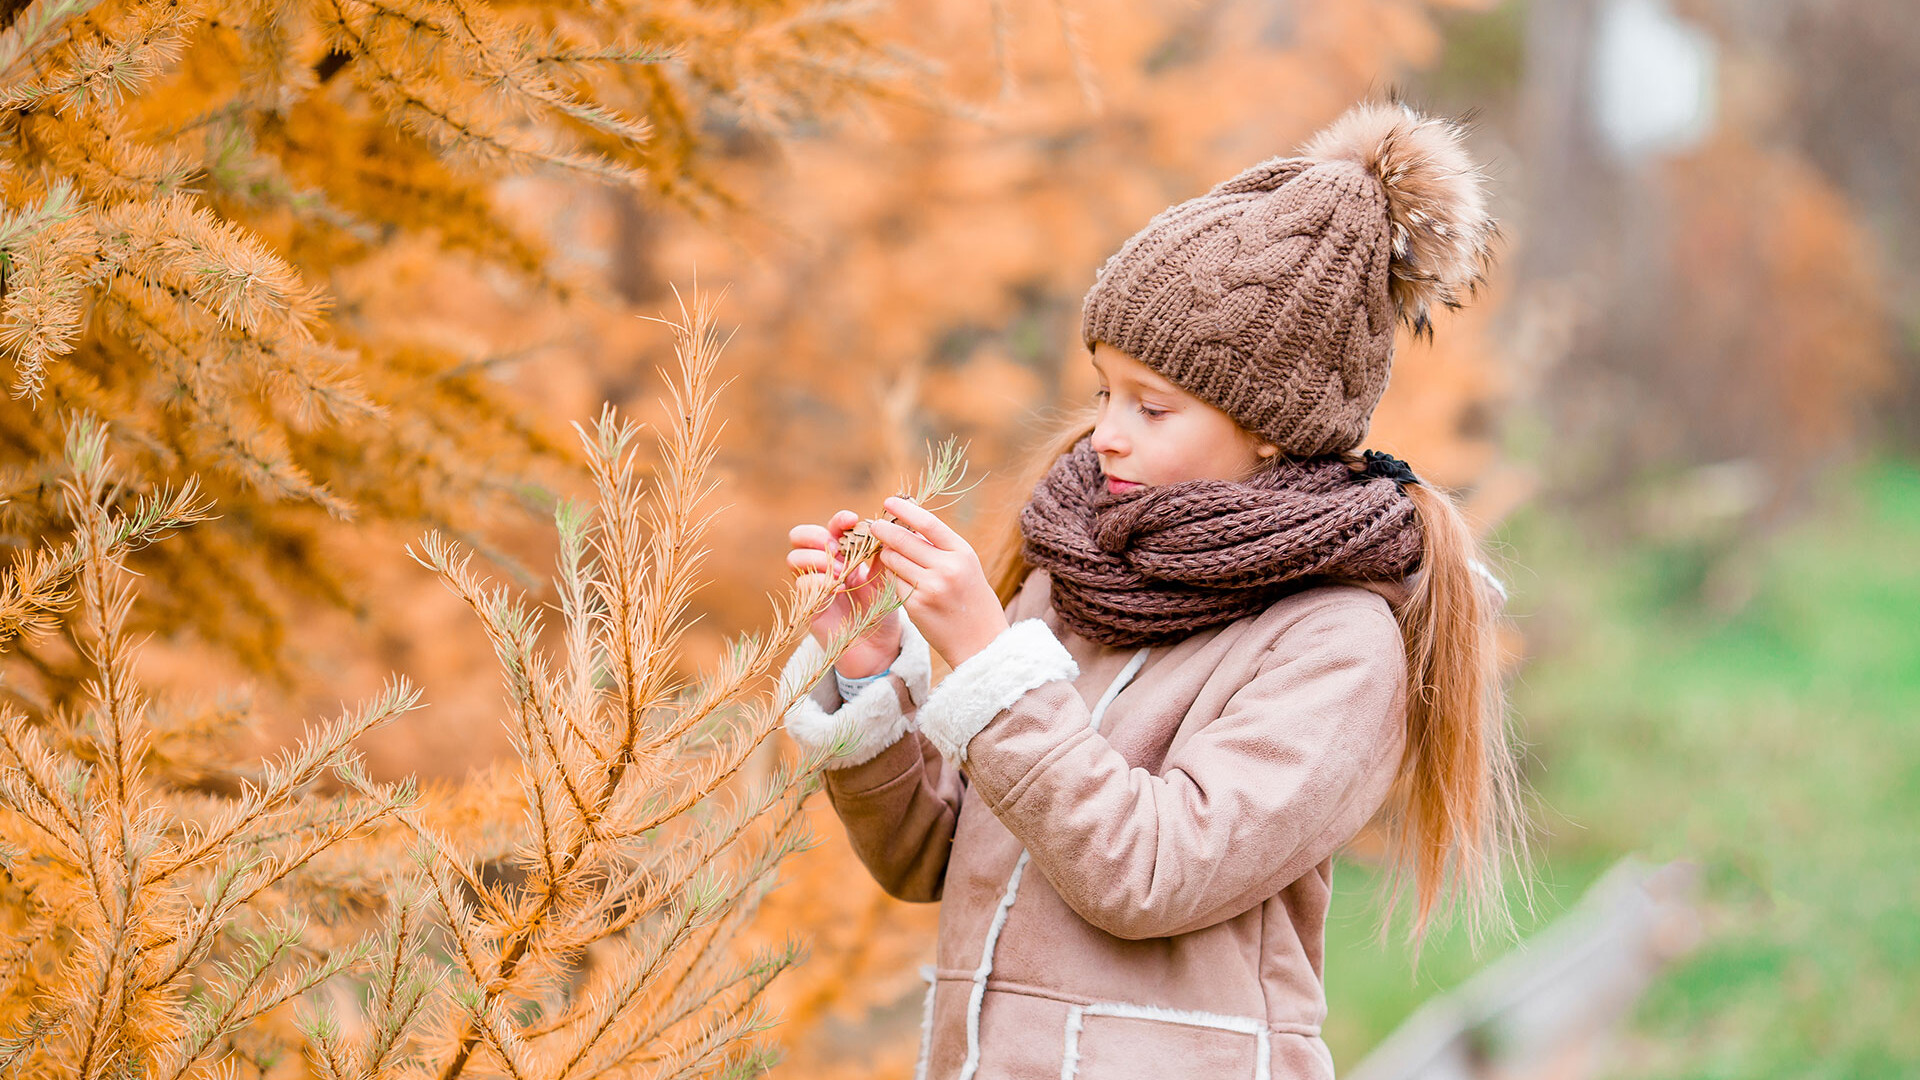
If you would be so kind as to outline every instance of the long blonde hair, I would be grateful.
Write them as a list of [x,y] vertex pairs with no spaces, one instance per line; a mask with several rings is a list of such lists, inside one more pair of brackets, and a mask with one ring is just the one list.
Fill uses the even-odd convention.
[[[1436,918],[1459,903],[1476,943],[1485,932],[1512,930],[1505,886],[1509,865],[1519,869],[1521,892],[1529,899],[1524,809],[1514,752],[1507,735],[1505,697],[1497,635],[1499,600],[1479,544],[1451,494],[1422,482],[1404,487],[1414,502],[1424,537],[1420,567],[1409,581],[1411,595],[1393,607],[1406,650],[1408,681],[1405,751],[1397,781],[1379,820],[1388,835],[1391,866],[1384,879],[1384,927],[1410,885],[1413,905],[1407,939],[1417,949]],[[1015,492],[1032,492],[1054,462],[1094,429],[1092,409],[1070,413],[1023,464]],[[997,533],[989,574],[1003,604],[1010,602],[1032,569],[1023,555],[1017,502]],[[1345,455],[1358,467],[1359,456]]]

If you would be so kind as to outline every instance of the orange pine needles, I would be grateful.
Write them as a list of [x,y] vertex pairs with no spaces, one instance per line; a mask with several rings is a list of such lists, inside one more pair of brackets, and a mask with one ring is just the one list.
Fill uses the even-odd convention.
[[[171,1080],[243,1061],[263,1075],[316,1075],[331,1080],[468,1075],[550,1080],[604,1076],[699,1076],[756,1072],[772,1058],[756,1037],[770,1022],[758,1003],[768,983],[802,956],[797,941],[750,951],[735,943],[784,859],[810,842],[800,810],[826,756],[805,756],[746,771],[790,705],[830,664],[797,683],[769,679],[832,595],[821,583],[796,583],[765,633],[736,639],[715,672],[687,682],[670,662],[688,627],[712,512],[716,337],[712,302],[696,296],[673,325],[681,370],[652,461],[643,456],[638,426],[608,411],[581,435],[597,495],[594,505],[559,508],[558,626],[549,652],[537,609],[476,573],[471,555],[431,531],[414,552],[476,613],[499,662],[518,762],[462,789],[423,794],[368,778],[353,741],[416,707],[420,695],[403,682],[307,737],[223,796],[174,784],[154,750],[171,735],[136,683],[127,620],[135,598],[125,553],[207,516],[193,485],[116,512],[104,428],[79,420],[65,451],[74,477],[63,484],[76,540],[18,563],[0,579],[0,641],[50,627],[69,610],[91,674],[81,709],[35,716],[0,708],[0,923],[12,943],[0,957],[0,1072],[10,1075],[116,1076],[134,1063]],[[842,646],[898,605],[888,593],[848,630]]]
[[[290,679],[296,672],[282,645],[282,616],[301,600],[343,603],[350,590],[320,552],[342,520],[396,521],[474,538],[569,456],[566,441],[488,370],[488,358],[418,338],[410,319],[326,296],[399,247],[450,273],[491,272],[535,310],[555,310],[596,285],[562,277],[542,240],[495,207],[494,185],[529,168],[702,201],[715,197],[704,167],[711,115],[773,127],[883,92],[899,73],[882,44],[864,35],[860,11],[826,0],[654,0],[564,5],[435,0],[34,0],[0,14],[0,347],[12,400],[0,401],[0,436],[19,449],[18,468],[0,468],[0,534],[31,537],[60,521],[60,504],[40,478],[60,469],[56,408],[100,417],[133,492],[196,474],[229,512],[152,558],[150,602],[253,669]],[[51,697],[73,696],[76,669],[22,641]],[[430,271],[393,286],[429,299],[442,275]]]

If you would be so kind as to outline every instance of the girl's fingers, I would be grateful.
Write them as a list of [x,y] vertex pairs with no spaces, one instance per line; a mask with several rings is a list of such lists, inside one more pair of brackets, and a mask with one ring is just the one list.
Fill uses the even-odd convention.
[[790,544],[798,548],[807,548],[825,550],[831,542],[833,538],[828,529],[816,524],[808,523],[794,526],[789,533]]
[[951,551],[966,548],[965,541],[935,514],[910,500],[897,496],[884,500],[884,507],[939,549]]
[[877,520],[871,526],[872,534],[886,548],[904,556],[923,566],[928,565],[933,558],[937,557],[939,549],[922,536],[897,524]]
[[825,529],[835,543],[847,532],[857,525],[860,519],[858,514],[851,510],[842,509],[834,513],[828,520]]
[[925,572],[922,567],[890,548],[883,548],[878,556],[878,560],[886,569],[910,588],[918,591],[921,575]]
[[810,548],[794,548],[788,553],[786,561],[790,569],[797,573],[831,573],[833,569],[832,559],[823,551]]

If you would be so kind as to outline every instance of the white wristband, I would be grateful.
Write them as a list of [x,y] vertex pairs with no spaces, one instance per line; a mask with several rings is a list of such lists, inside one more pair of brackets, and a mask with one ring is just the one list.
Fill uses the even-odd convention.
[[837,668],[834,669],[834,676],[842,701],[852,701],[865,688],[886,677],[891,673],[891,664],[888,668],[877,674],[858,678],[850,678],[841,674]]

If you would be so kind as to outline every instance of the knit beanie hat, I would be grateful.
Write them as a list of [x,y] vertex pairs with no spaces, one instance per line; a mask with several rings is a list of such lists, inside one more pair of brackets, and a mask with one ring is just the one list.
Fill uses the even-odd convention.
[[1365,438],[1371,413],[1387,386],[1396,319],[1417,334],[1429,334],[1432,306],[1458,307],[1484,279],[1497,226],[1487,212],[1483,176],[1465,152],[1460,125],[1420,115],[1397,102],[1354,106],[1292,157],[1263,161],[1202,195],[1161,212],[1106,262],[1085,300],[1081,332],[1089,350],[1100,340],[1133,356],[1292,456],[1307,457],[1351,450]]

